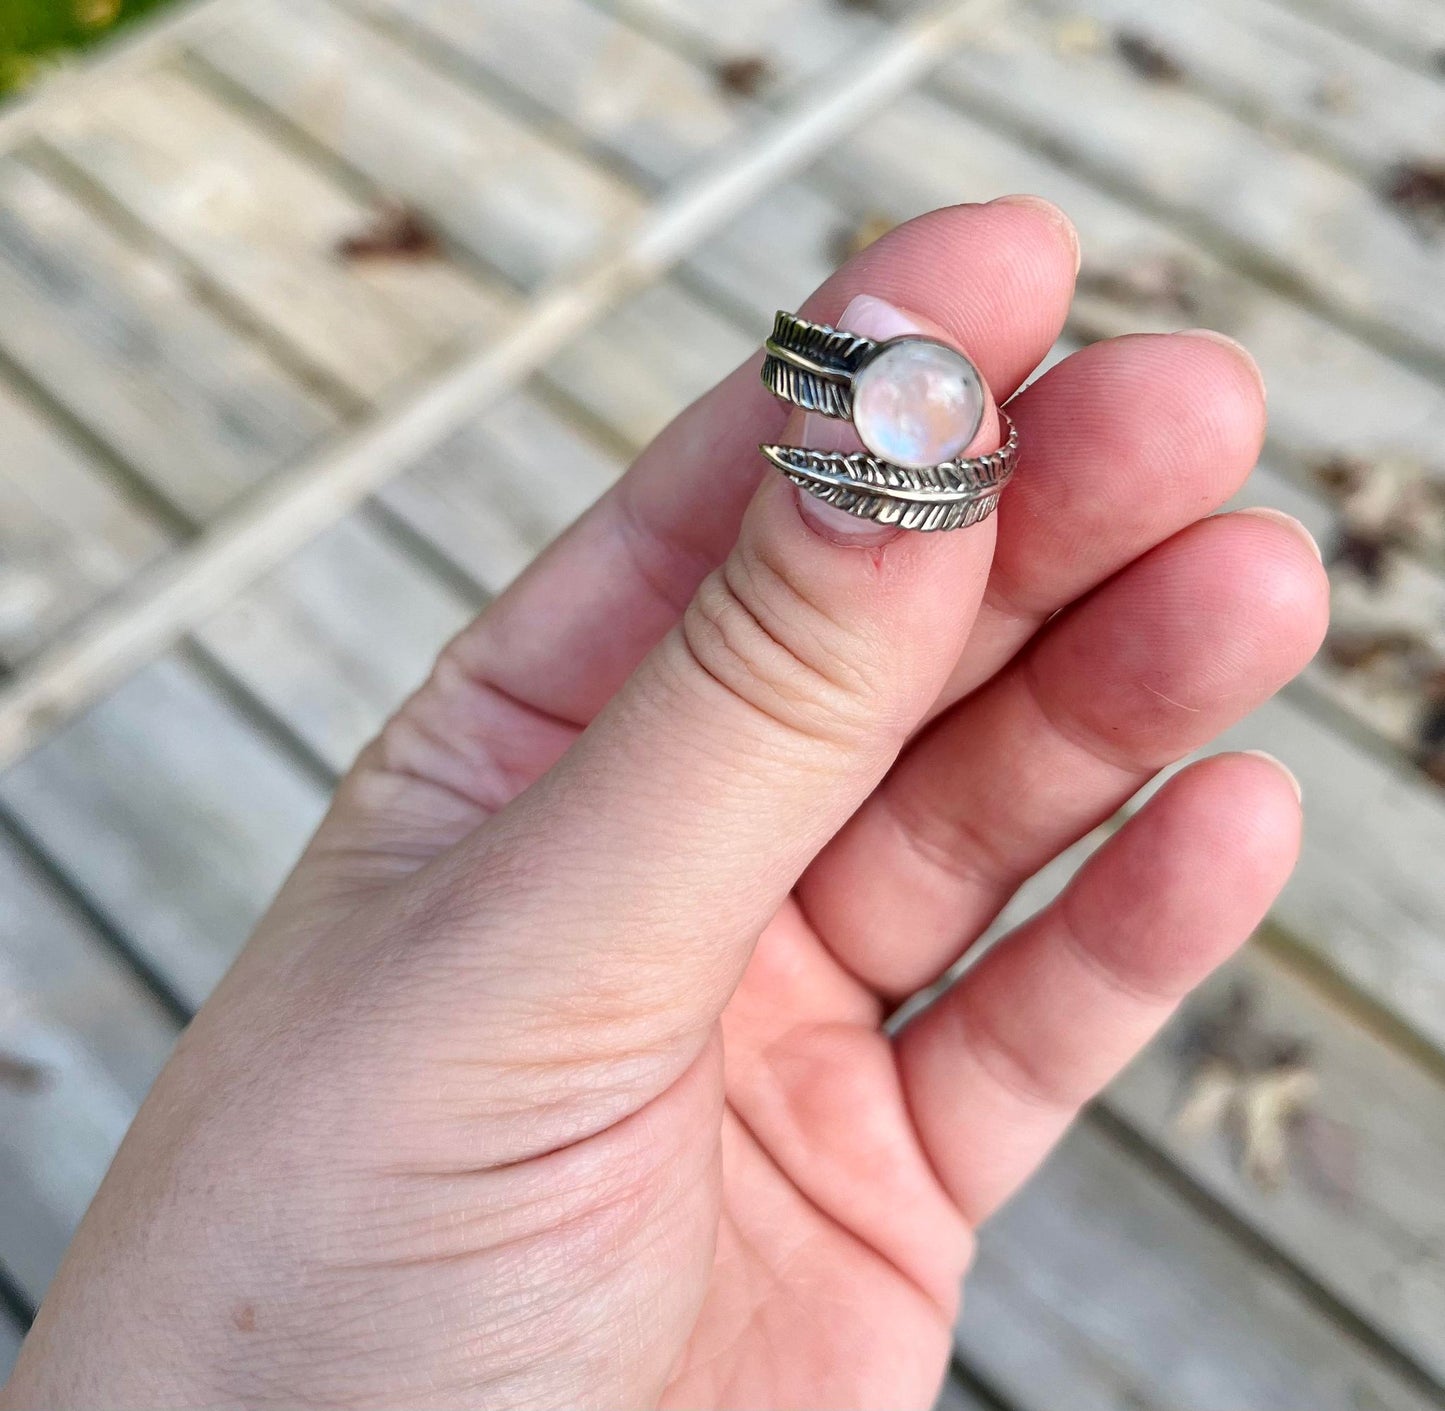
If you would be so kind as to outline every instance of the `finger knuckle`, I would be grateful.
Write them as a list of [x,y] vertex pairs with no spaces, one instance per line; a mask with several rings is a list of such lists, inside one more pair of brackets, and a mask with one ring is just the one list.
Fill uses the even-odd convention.
[[835,743],[853,744],[873,728],[879,691],[867,664],[871,645],[856,631],[839,622],[784,571],[757,553],[738,552],[704,581],[683,616],[681,638],[692,661],[707,677],[750,707],[795,732]]

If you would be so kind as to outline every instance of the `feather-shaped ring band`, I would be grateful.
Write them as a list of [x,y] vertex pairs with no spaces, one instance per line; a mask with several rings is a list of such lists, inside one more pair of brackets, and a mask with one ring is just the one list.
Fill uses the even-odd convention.
[[1013,472],[1020,444],[1017,429],[1004,411],[998,413],[1006,438],[1002,447],[985,456],[960,458],[981,425],[988,396],[980,372],[961,352],[934,339],[910,335],[880,342],[779,311],[766,346],[761,379],[774,395],[801,408],[834,418],[851,420],[866,450],[852,453],[764,443],[762,453],[802,490],[859,517],[914,530],[948,530],[979,523],[996,509],[1000,494]]

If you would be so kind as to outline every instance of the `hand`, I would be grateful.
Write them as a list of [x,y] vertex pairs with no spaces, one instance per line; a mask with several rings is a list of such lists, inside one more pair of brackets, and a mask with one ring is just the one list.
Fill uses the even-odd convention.
[[[938,976],[980,933],[1020,881],[1110,815],[1158,769],[1211,739],[1303,667],[1324,631],[1326,585],[1316,552],[1294,522],[1255,513],[1207,518],[1248,473],[1262,440],[1263,394],[1253,363],[1225,339],[1187,334],[1119,339],[1074,354],[1015,401],[1023,463],[996,519],[959,533],[894,535],[801,499],[755,452],[759,439],[819,442],[827,427],[787,428],[750,362],[679,417],[617,485],[443,655],[432,678],[358,761],[292,880],[159,1079],[77,1237],[7,1390],[10,1406],[925,1406],[938,1386],[974,1231],[1035,1166],[1078,1110],[1257,923],[1293,865],[1300,813],[1288,775],[1259,756],[1220,756],[1180,773],[1095,856],[1068,891],[893,1038],[880,1027],[895,1003]],[[831,279],[802,312],[882,337],[912,326],[963,346],[999,394],[1011,393],[1057,338],[1072,291],[1077,245],[1064,217],[1041,202],[1016,199],[939,211],[897,229]],[[997,444],[991,408],[977,449]]]

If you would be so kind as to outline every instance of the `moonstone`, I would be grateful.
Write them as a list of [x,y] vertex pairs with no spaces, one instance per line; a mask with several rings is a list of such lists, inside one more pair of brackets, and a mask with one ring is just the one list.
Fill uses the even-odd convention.
[[984,414],[985,392],[979,372],[964,355],[940,343],[922,338],[906,338],[883,345],[855,376],[853,384],[853,422],[861,441],[875,456],[911,469],[932,466],[959,456],[976,436]]

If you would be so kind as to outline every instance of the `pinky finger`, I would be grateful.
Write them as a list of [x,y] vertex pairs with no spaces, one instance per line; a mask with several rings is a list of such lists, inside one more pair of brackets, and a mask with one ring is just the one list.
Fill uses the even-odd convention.
[[920,1138],[945,1188],[973,1226],[987,1218],[1037,1166],[1079,1110],[1144,1046],[1185,996],[1244,941],[1259,923],[1293,868],[1300,840],[1300,808],[1294,781],[1275,762],[1256,754],[1216,755],[1182,772],[1095,854],[1057,900],[1006,938],[941,999],[904,1027],[897,1038],[899,1067]]

